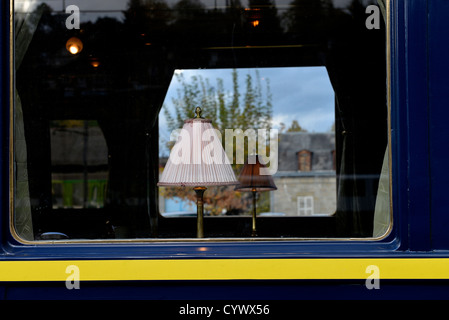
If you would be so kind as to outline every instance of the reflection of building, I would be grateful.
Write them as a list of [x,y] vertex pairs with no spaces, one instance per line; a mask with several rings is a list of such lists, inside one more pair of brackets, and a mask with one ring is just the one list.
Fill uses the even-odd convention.
[[278,190],[271,193],[271,212],[283,212],[289,215],[306,215],[331,214],[335,212],[336,206],[336,185],[335,162],[335,138],[333,133],[288,132],[279,135],[278,156],[278,171],[273,177]]

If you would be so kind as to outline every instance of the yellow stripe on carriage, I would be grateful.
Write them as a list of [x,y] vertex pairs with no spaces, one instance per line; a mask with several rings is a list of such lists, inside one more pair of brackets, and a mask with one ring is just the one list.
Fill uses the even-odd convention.
[[231,280],[306,279],[366,279],[370,277],[377,277],[381,279],[449,279],[449,259],[443,258],[404,258],[360,259],[356,258],[344,259],[303,259],[183,259],[161,260],[84,260],[64,261],[60,260],[30,261],[0,261],[0,281],[66,281],[76,271],[80,281],[155,280]]

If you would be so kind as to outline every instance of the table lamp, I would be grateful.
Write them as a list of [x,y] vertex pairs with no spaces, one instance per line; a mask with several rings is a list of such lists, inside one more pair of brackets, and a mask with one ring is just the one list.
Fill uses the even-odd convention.
[[235,187],[236,191],[248,192],[252,192],[253,200],[252,225],[252,236],[257,236],[256,225],[256,198],[257,192],[277,190],[276,186],[271,175],[260,175],[260,168],[264,168],[266,166],[259,161],[259,155],[249,155],[247,160],[246,160],[238,179],[240,183],[239,185]]
[[169,158],[157,185],[160,186],[188,186],[193,187],[197,197],[197,238],[204,238],[203,224],[204,206],[203,195],[208,186],[229,185],[236,185],[238,182],[225,152],[221,144],[221,140],[212,125],[212,121],[201,117],[202,110],[198,106],[195,111],[197,117],[185,120],[177,140],[170,153]]

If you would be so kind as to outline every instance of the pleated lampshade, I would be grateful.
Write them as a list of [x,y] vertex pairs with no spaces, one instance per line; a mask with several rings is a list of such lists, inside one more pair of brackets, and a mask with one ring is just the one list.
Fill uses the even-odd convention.
[[211,120],[200,118],[198,114],[196,118],[185,120],[184,124],[177,141],[171,151],[169,158],[160,178],[158,186],[194,186],[235,185],[239,183],[238,182],[222,145],[219,136],[212,125]]
[[203,195],[207,186],[226,185],[236,185],[238,182],[225,152],[222,146],[220,137],[213,127],[211,121],[201,117],[201,108],[196,107],[196,118],[185,120],[177,141],[171,150],[169,158],[160,178],[158,186],[191,186],[196,193],[197,197],[197,238],[204,238],[203,223],[204,206]]
[[259,191],[268,191],[277,190],[276,186],[271,175],[260,175],[260,168],[264,168],[266,166],[259,161],[259,156],[255,155],[250,155],[245,163],[239,176],[239,180],[240,184],[234,190],[246,192],[253,191],[261,192]]

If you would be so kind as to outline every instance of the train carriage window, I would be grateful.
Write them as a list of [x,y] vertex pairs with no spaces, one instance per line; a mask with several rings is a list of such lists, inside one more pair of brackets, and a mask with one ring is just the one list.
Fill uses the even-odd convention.
[[[341,0],[156,0],[78,1],[70,5],[63,1],[35,0],[15,0],[14,5],[14,87],[12,136],[13,140],[13,234],[25,241],[40,241],[56,235],[67,240],[147,239],[148,241],[196,238],[196,208],[194,191],[184,188],[158,188],[157,183],[173,145],[170,134],[182,126],[183,120],[193,116],[195,107],[201,106],[205,116],[225,135],[224,130],[265,130],[267,139],[266,155],[274,155],[272,177],[278,190],[259,193],[257,197],[257,237],[251,234],[252,193],[238,192],[232,187],[210,187],[205,194],[204,232],[207,239],[265,239],[354,238],[377,239],[386,234],[391,225],[389,173],[386,44],[383,1]],[[261,153],[247,135],[240,146],[246,159],[253,152]],[[372,21],[366,10],[369,5],[377,6],[379,15]],[[233,155],[231,161],[237,177],[243,165]]]

